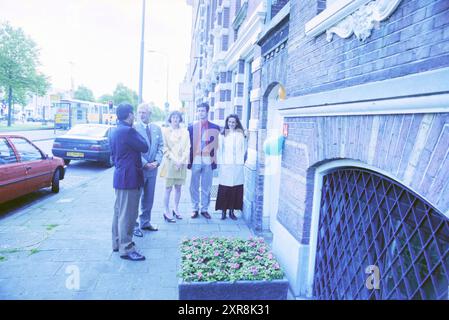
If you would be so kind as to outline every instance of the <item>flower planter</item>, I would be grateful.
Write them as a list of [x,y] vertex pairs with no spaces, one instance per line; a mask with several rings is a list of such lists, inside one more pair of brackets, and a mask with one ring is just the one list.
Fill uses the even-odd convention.
[[262,238],[238,239],[216,238],[200,238],[184,239],[181,244],[181,268],[178,274],[180,279],[178,286],[180,300],[287,300],[288,282],[275,258]]
[[285,278],[280,280],[241,280],[233,282],[229,281],[205,282],[185,282],[181,280],[178,285],[179,299],[182,300],[286,300],[288,291],[288,282]]

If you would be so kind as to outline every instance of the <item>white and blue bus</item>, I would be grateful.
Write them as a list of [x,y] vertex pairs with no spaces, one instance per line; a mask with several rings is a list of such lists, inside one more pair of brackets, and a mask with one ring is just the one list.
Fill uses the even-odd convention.
[[69,129],[78,124],[92,123],[107,124],[115,124],[116,120],[115,107],[110,108],[109,104],[72,99],[61,99],[60,101],[53,103],[55,110],[55,129]]

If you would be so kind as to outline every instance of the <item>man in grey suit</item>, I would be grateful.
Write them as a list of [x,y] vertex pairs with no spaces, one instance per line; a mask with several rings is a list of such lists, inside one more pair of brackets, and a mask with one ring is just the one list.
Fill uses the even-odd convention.
[[163,139],[160,127],[150,123],[151,113],[151,108],[147,103],[143,103],[138,106],[138,112],[140,120],[136,123],[135,128],[140,135],[144,137],[149,147],[148,151],[146,153],[142,153],[142,160],[144,180],[143,193],[141,199],[140,229],[137,220],[134,230],[134,235],[140,237],[144,236],[140,230],[157,231],[157,227],[151,224],[151,212],[153,205],[156,181],[158,169],[163,157]]

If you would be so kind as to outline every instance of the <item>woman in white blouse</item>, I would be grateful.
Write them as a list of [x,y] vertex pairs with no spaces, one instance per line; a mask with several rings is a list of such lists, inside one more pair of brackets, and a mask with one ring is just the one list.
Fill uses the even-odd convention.
[[247,144],[245,133],[238,116],[235,114],[230,114],[225,121],[225,126],[219,137],[218,157],[219,171],[219,184],[215,210],[222,210],[222,220],[226,219],[226,211],[229,210],[229,215],[231,219],[236,220],[234,210],[242,210],[243,204],[244,167]]

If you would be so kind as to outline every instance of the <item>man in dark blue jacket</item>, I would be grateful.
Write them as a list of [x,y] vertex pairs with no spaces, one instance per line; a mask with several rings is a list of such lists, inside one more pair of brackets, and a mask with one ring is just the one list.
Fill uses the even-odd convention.
[[121,258],[134,261],[145,260],[145,257],[137,252],[132,241],[134,225],[138,214],[139,201],[144,180],[143,175],[141,157],[141,153],[148,152],[148,146],[145,140],[132,126],[134,119],[133,107],[130,104],[122,103],[117,108],[116,112],[118,121],[118,126],[111,132],[110,141],[112,158],[115,166],[113,181],[116,197],[112,229],[113,251],[119,251]]

